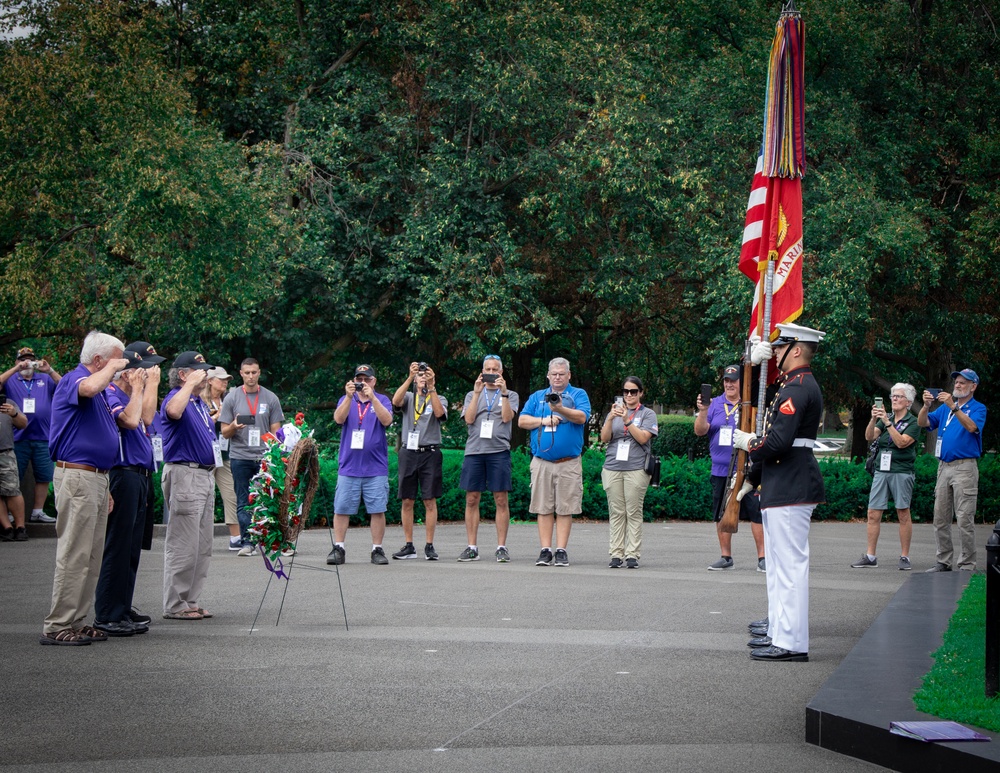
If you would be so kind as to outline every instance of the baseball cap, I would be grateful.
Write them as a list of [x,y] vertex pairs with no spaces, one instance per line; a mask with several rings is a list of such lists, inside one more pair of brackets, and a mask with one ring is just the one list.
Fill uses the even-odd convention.
[[725,380],[736,381],[740,380],[740,373],[738,365],[730,365],[725,368],[723,378]]
[[193,351],[186,351],[178,355],[171,366],[176,369],[188,369],[211,370],[213,366],[206,363],[204,358],[199,352]]
[[977,385],[979,384],[980,380],[977,373],[971,369],[967,368],[959,371],[954,371],[950,374],[952,379],[958,376],[962,376],[965,379]]
[[[136,341],[126,346],[123,352],[123,357],[130,360],[129,367],[133,367],[150,368],[165,361],[165,358],[157,354],[153,346],[147,342],[143,341]],[[136,355],[138,359],[133,361],[131,354]]]
[[354,373],[354,377],[361,376],[375,378],[375,371],[371,366],[366,364],[361,364],[363,365],[358,365]]
[[206,375],[207,378],[230,379],[233,377],[221,366],[216,366],[209,370]]
[[17,360],[26,359],[37,359],[35,354],[30,347],[23,347],[18,350],[16,358]]

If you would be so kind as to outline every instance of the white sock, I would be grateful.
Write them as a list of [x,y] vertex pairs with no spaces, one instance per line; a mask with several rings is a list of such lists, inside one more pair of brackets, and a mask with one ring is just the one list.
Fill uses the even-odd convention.
[[871,561],[876,561],[876,556],[868,554],[866,554],[868,559]]

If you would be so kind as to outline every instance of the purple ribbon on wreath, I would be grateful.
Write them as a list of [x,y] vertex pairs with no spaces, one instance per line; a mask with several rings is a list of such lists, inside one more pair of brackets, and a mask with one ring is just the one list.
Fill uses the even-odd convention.
[[290,576],[283,571],[283,563],[280,558],[276,558],[273,564],[266,554],[265,550],[261,549],[260,554],[266,568],[277,577],[290,580]]

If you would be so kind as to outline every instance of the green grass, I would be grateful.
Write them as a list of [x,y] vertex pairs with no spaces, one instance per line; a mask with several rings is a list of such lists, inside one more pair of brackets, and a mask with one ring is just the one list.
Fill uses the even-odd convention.
[[919,710],[938,717],[972,725],[1000,733],[1000,698],[986,698],[984,689],[986,576],[978,573],[972,576],[943,637],[943,644],[933,655],[936,664],[925,677],[922,688],[914,695],[914,703]]

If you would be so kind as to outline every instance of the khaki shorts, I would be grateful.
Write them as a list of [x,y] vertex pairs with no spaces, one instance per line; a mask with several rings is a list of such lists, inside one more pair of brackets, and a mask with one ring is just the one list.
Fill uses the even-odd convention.
[[577,515],[582,513],[583,484],[582,479],[582,457],[577,457],[565,462],[556,463],[533,457],[530,464],[531,496],[529,512],[535,514]]
[[10,450],[0,451],[0,496],[5,497],[15,497],[21,495],[20,491],[18,469],[16,457],[14,452],[11,448]]

